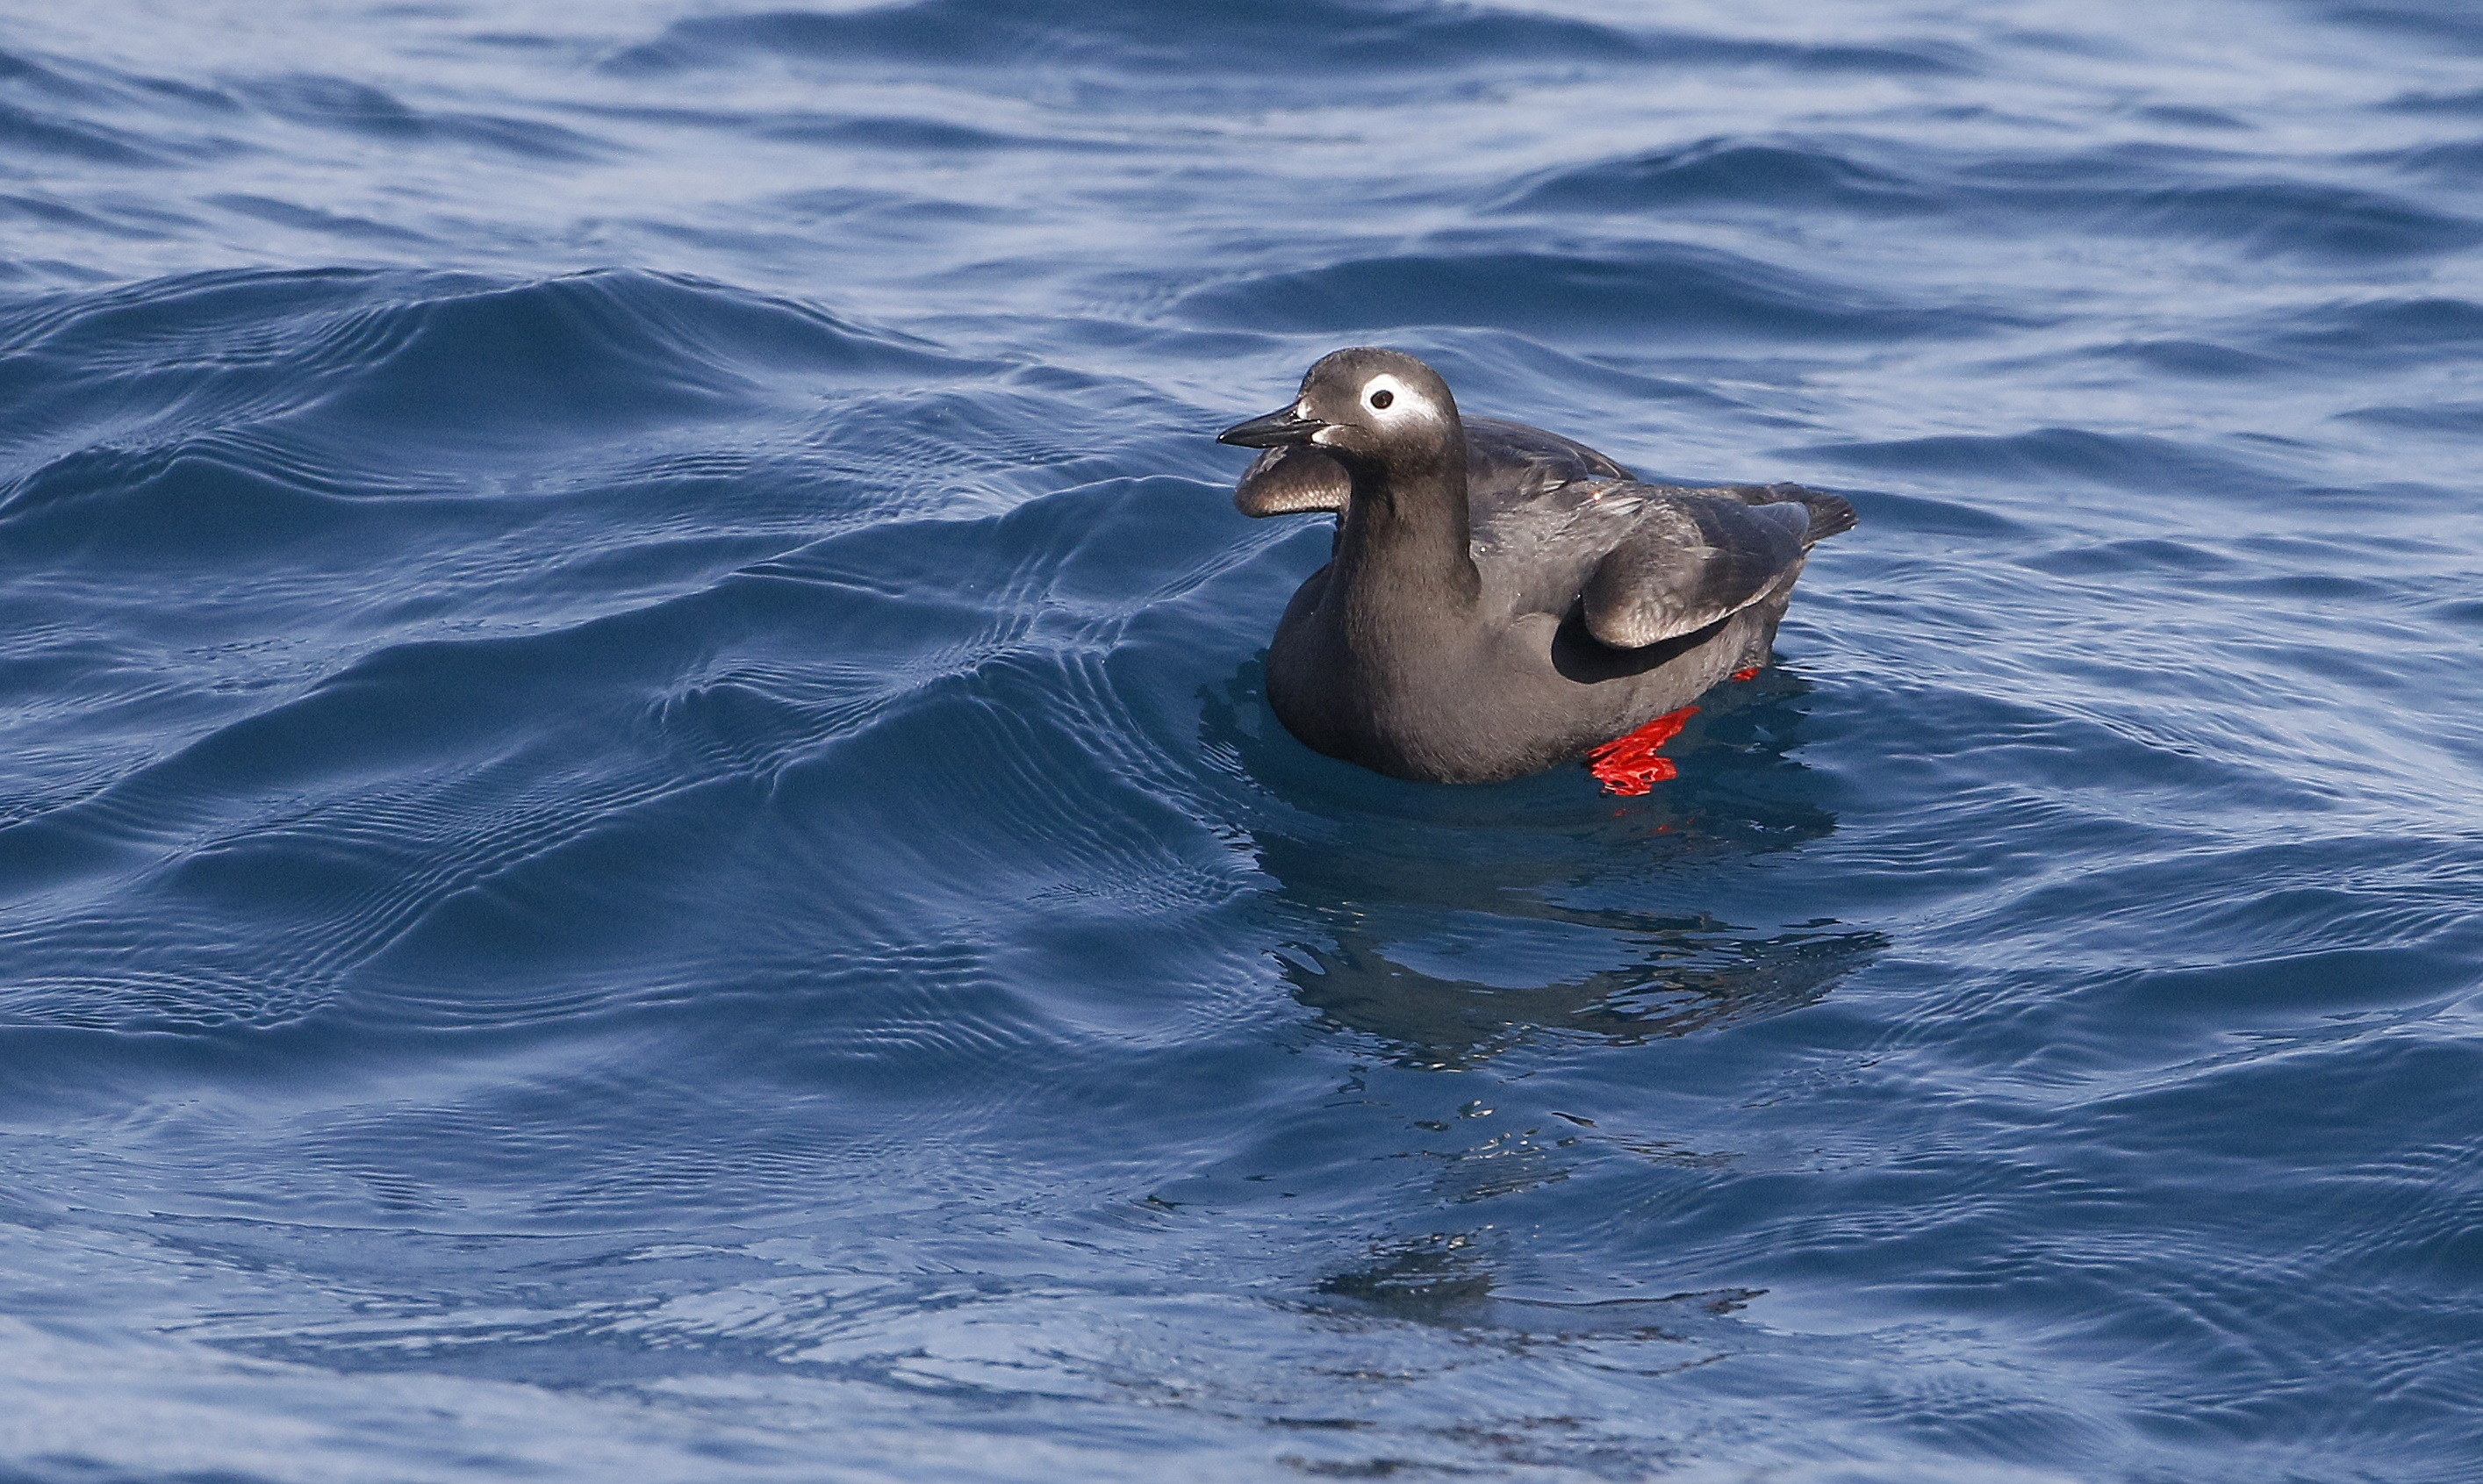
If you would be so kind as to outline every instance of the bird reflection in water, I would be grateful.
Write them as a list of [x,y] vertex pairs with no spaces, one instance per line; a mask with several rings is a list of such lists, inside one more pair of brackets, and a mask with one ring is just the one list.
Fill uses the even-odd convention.
[[1713,694],[1681,740],[1681,777],[1626,805],[1597,794],[1585,772],[1568,768],[1505,784],[1460,787],[1388,782],[1311,754],[1288,737],[1265,709],[1254,665],[1208,699],[1205,739],[1272,798],[1249,829],[1261,867],[1280,885],[1274,900],[1294,926],[1277,954],[1294,995],[1328,1027],[1379,1037],[1401,1067],[1472,1068],[1525,1041],[1566,1036],[1623,1046],[1761,1019],[1814,1003],[1886,943],[1879,934],[1823,921],[1749,929],[1680,902],[1713,866],[1814,841],[1833,832],[1835,817],[1813,801],[1823,782],[1786,755],[1796,743],[1807,683],[1780,666]]
[[1764,1291],[1740,1286],[1679,1292],[1656,1298],[1564,1302],[1499,1296],[1483,1251],[1491,1244],[1479,1233],[1434,1233],[1375,1244],[1365,1261],[1329,1274],[1318,1282],[1310,1307],[1345,1315],[1372,1317],[1454,1329],[1475,1339],[1497,1339],[1522,1352],[1534,1341],[1636,1342],[1626,1349],[1605,1349],[1604,1365],[1647,1375],[1669,1374],[1707,1364],[1744,1346],[1732,1317]]

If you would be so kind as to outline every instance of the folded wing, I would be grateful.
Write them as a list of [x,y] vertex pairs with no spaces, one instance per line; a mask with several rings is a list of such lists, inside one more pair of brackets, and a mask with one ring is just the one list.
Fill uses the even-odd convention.
[[1695,632],[1761,599],[1796,569],[1812,542],[1853,524],[1852,509],[1837,497],[1784,485],[1766,491],[1778,497],[1765,503],[1747,502],[1757,490],[1709,493],[1685,490],[1623,486],[1601,496],[1606,503],[1634,495],[1640,500],[1639,516],[1626,535],[1594,566],[1582,589],[1587,629],[1601,643],[1631,649]]

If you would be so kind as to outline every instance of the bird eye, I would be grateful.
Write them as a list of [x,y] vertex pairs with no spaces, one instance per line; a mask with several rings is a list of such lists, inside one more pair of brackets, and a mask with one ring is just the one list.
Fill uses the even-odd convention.
[[1370,405],[1375,409],[1383,410],[1393,405],[1394,397],[1391,391],[1384,389],[1372,391],[1369,399]]

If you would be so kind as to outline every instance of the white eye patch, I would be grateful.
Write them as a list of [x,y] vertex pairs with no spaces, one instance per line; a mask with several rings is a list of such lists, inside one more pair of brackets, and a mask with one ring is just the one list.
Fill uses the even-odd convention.
[[1377,413],[1379,421],[1385,423],[1401,416],[1435,417],[1438,413],[1428,399],[1392,374],[1382,373],[1374,376],[1364,383],[1360,391],[1360,401],[1365,411]]

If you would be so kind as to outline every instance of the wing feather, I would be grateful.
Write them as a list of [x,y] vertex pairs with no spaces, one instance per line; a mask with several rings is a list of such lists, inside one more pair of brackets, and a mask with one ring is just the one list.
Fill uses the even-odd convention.
[[1649,489],[1641,497],[1639,517],[1628,534],[1595,565],[1582,591],[1587,629],[1600,642],[1616,648],[1635,649],[1695,632],[1765,596],[1802,560],[1812,522],[1811,507],[1795,501],[1751,505],[1732,496]]

